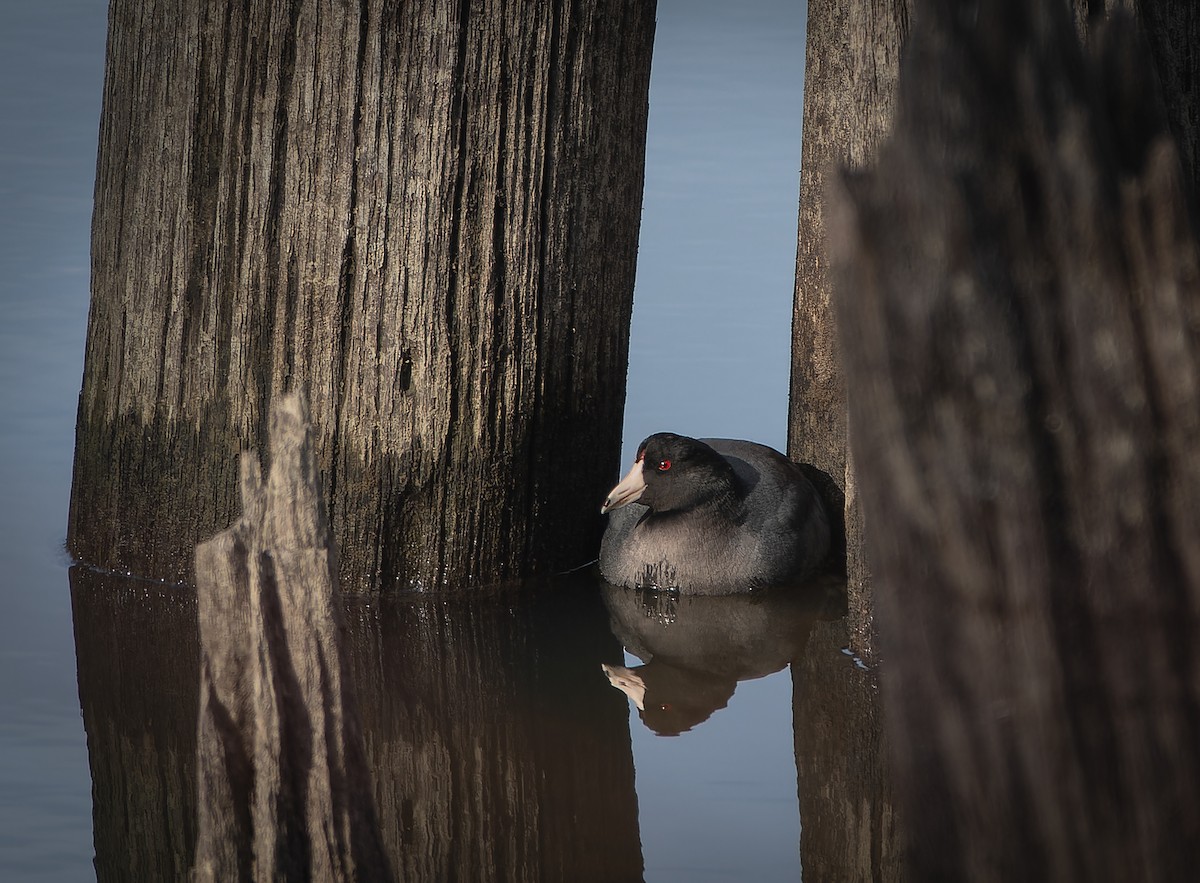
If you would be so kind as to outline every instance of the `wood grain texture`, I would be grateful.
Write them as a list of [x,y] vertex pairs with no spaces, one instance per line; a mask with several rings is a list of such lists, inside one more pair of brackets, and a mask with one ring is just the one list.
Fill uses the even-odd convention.
[[894,134],[871,173],[846,176],[831,234],[838,269],[838,309],[856,463],[876,584],[888,719],[915,879],[1187,880],[1200,860],[1200,658],[1193,645],[1200,623],[1200,448],[1200,260],[1191,198],[1149,58],[1140,53],[1135,20],[1126,17],[1091,38],[1083,56],[1066,5],[988,0],[966,16],[958,3],[940,0],[926,4],[907,49]]
[[303,0],[247,3],[113,0],[93,226],[93,287],[68,540],[73,555],[101,566],[169,579],[187,578],[192,544],[230,522],[236,510],[236,454],[263,445],[268,401],[301,383],[308,389],[343,588],[455,588],[578,565],[594,555],[602,524],[589,500],[602,498],[617,469],[641,194],[654,4],[632,0],[461,3]]
[[306,403],[293,393],[272,404],[269,438],[272,466],[264,481],[255,454],[242,455],[240,480],[244,512],[232,526],[196,547],[196,565],[200,644],[200,706],[197,745],[197,834],[194,881],[351,880],[393,880],[383,847],[350,671],[335,570],[335,552],[322,497]]
[[909,27],[912,0],[813,0],[808,6],[799,215],[793,319],[788,454],[793,460],[811,464],[831,476],[842,493],[828,496],[844,510],[852,646],[863,658],[872,658],[874,630],[868,571],[862,553],[862,526],[848,450],[846,392],[839,358],[826,234],[826,193],[828,177],[842,167],[859,168],[871,162],[877,146],[889,133],[901,50]]

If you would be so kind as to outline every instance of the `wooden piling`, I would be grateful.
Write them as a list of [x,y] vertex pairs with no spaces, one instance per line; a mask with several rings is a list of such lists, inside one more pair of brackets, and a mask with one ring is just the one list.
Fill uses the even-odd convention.
[[492,4],[413,2],[112,0],[93,223],[92,293],[68,535],[72,555],[95,566],[170,580],[188,579],[194,543],[229,524],[238,507],[236,456],[242,449],[263,449],[271,398],[304,384],[317,428],[314,445],[346,590],[408,588],[465,591],[476,585],[569,569],[594,557],[603,523],[594,509],[617,474],[641,198],[654,9],[652,0]]
[[894,133],[870,173],[846,174],[830,228],[852,440],[875,590],[885,703],[914,879],[1187,880],[1200,860],[1200,728],[1200,668],[1193,647],[1200,625],[1200,447],[1200,257],[1191,191],[1134,18],[1123,16],[1081,49],[1067,7],[1028,0],[988,0],[971,8],[940,0],[927,3],[915,23],[900,84]]
[[325,511],[307,407],[300,395],[288,395],[275,402],[271,410],[269,474],[264,482],[255,453],[244,453],[241,459],[242,516],[229,528],[195,549],[201,648],[201,676],[198,748],[198,828],[194,880],[202,881],[257,880],[386,880],[391,878],[376,815],[359,718],[351,686],[332,537]]

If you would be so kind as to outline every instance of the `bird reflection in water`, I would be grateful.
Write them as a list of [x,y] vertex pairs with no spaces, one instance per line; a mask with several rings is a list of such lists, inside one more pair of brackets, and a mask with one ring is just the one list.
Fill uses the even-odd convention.
[[740,681],[760,678],[780,670],[803,654],[813,622],[839,618],[845,611],[845,579],[824,579],[784,591],[752,595],[688,596],[673,590],[631,589],[606,585],[602,595],[610,616],[610,628],[626,650],[643,663],[636,667],[604,663],[601,668],[612,686],[624,692],[637,709],[644,724],[659,736],[674,736],[690,730],[727,705]]

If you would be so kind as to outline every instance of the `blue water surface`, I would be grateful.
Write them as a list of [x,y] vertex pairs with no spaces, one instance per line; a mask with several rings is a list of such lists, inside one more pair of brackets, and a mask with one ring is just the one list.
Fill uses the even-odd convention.
[[65,881],[93,879],[90,775],[78,696],[64,541],[76,404],[80,382],[88,299],[89,232],[104,54],[106,4],[97,0],[47,0],[41,3],[6,4],[0,33],[0,335],[0,651],[0,879]]

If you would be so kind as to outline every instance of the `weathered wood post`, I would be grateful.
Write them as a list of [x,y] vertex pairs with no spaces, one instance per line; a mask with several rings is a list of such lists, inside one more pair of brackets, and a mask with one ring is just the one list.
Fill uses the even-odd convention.
[[856,464],[880,611],[884,690],[915,879],[1190,880],[1200,859],[1200,671],[1193,645],[1200,626],[1200,447],[1200,258],[1190,189],[1169,132],[1151,63],[1138,52],[1131,18],[1090,40],[1091,57],[1082,55],[1066,6],[1025,0],[983,0],[968,15],[952,0],[930,0],[916,19],[901,80],[895,131],[871,174],[848,176],[831,238],[839,268],[838,310]]
[[827,177],[839,167],[859,168],[870,161],[878,144],[889,133],[900,53],[907,31],[912,0],[812,0],[808,7],[803,130],[789,418],[788,453],[793,460],[812,464],[829,475],[845,496],[849,614],[852,646],[862,657],[871,657],[873,628],[868,572],[862,551],[862,526],[848,453],[846,395],[838,351],[826,241],[825,192]]
[[255,452],[242,453],[239,479],[244,512],[233,525],[195,548],[201,657],[197,766],[198,826],[194,881],[392,880],[377,818],[357,705],[351,685],[350,666],[335,570],[336,558],[315,461],[312,430],[304,397],[292,393],[272,402],[269,429],[270,471],[264,481]]
[[73,555],[92,564],[171,580],[188,577],[193,544],[232,521],[237,508],[236,455],[263,446],[271,397],[303,383],[310,395],[318,458],[346,589],[408,585],[453,588],[580,564],[593,556],[602,522],[594,510],[617,469],[641,192],[654,3],[630,0],[506,4],[304,0],[229,4],[212,0],[112,0],[93,231],[93,295],[79,417],[68,543]]
[[[899,62],[914,7],[913,0],[815,0],[809,4],[805,80],[804,118],[789,420],[789,457],[813,464],[834,478],[846,496],[845,516],[851,646],[863,658],[872,659],[876,652],[873,593],[863,547],[863,524],[848,446],[846,393],[838,353],[826,235],[826,181],[836,168],[861,168],[869,164],[879,143],[890,132]],[[1081,35],[1112,11],[1123,7],[1133,13],[1148,47],[1161,84],[1167,119],[1179,147],[1185,183],[1193,193],[1200,193],[1200,105],[1194,47],[1200,45],[1200,4],[1147,0],[1069,0]]]
[[809,653],[792,665],[795,749],[802,820],[801,849],[806,868],[820,878],[894,880],[902,877],[900,840],[888,773],[878,697],[867,674],[834,665],[827,657],[830,646],[847,643],[860,658],[871,660],[875,654],[874,606],[863,546],[863,527],[849,454],[846,389],[840,362],[831,269],[826,240],[826,182],[842,167],[860,168],[872,160],[877,146],[889,133],[901,52],[908,30],[913,0],[810,0],[808,5],[799,214],[794,302],[788,453],[793,460],[812,464],[830,477],[840,493],[826,493],[827,498],[843,497],[848,599],[846,624],[820,623],[814,628]]

